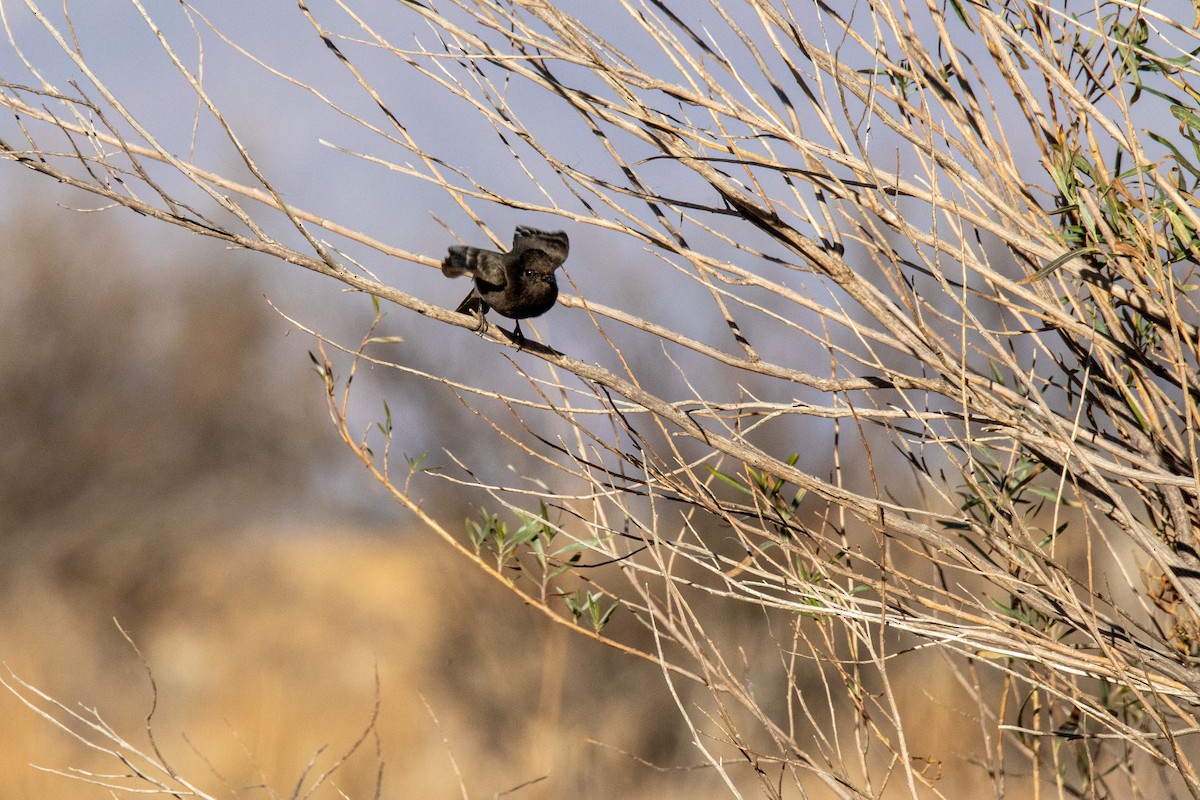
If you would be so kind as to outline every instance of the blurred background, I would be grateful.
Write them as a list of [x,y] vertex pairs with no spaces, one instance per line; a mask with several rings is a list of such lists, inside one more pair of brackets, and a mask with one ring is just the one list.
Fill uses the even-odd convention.
[[[533,780],[520,797],[685,797],[707,782],[702,770],[657,769],[696,763],[681,739],[674,711],[638,688],[663,679],[656,669],[567,635],[481,576],[394,506],[336,437],[308,354],[317,344],[280,315],[289,314],[329,337],[353,345],[366,333],[373,311],[369,298],[343,293],[329,280],[115,209],[5,161],[0,164],[0,433],[0,604],[0,677],[31,698],[31,686],[147,749],[146,719],[153,708],[154,741],[174,770],[221,797],[283,794],[330,768],[366,731],[378,706],[375,731],[315,796],[371,797],[384,762],[383,796],[491,796]],[[439,256],[454,238],[432,216],[446,199],[418,182],[403,183],[318,145],[331,120],[307,115],[291,87],[270,81],[206,32],[206,78],[243,139],[290,200],[411,250]],[[73,22],[94,67],[178,153],[188,151],[195,100],[170,73],[132,5],[71,8]],[[109,797],[106,791],[55,772],[111,774],[116,764],[0,690],[0,798]],[[347,82],[293,3],[210,2],[202,8],[265,58],[322,86]],[[356,378],[367,395],[387,399],[397,424],[397,446],[414,455],[467,448],[476,424],[449,393],[422,380],[380,370]],[[402,335],[405,364],[456,363],[449,371],[478,372],[495,353],[467,332],[439,330],[412,315],[398,319],[386,310],[376,335]],[[5,2],[6,22],[25,56],[49,76],[73,71],[26,10]],[[452,308],[468,288],[418,266],[382,264],[367,262],[387,280]],[[422,491],[427,507],[454,529],[479,503],[448,484],[431,480]],[[184,43],[196,35],[166,4],[148,4],[157,21]],[[193,140],[197,159],[223,169],[227,155],[207,150],[216,136]],[[0,67],[13,82],[24,72],[15,49],[0,45]],[[398,101],[421,102],[400,78],[390,87]],[[502,232],[521,219],[508,210],[489,220]],[[454,351],[421,346],[434,330]],[[382,415],[374,406],[360,418],[364,427]],[[619,261],[628,244],[606,250]]]
[[[146,748],[158,746],[175,771],[220,796],[288,796],[307,773],[309,786],[370,730],[362,744],[316,796],[372,797],[382,762],[384,796],[493,796],[521,786],[519,797],[693,797],[714,790],[657,668],[599,647],[539,617],[419,527],[378,486],[338,440],[308,354],[318,343],[283,316],[354,348],[373,324],[370,298],[344,292],[333,281],[115,208],[0,161],[0,675],[28,698],[42,692]],[[441,190],[321,143],[395,161],[410,157],[315,100],[312,94],[274,76],[205,26],[208,20],[256,57],[336,99],[347,111],[379,123],[381,115],[289,1],[209,0],[191,20],[166,0],[145,6],[189,66],[203,61],[205,86],[258,164],[289,202],[391,245],[438,259],[458,239],[487,245],[486,235]],[[132,3],[81,4],[69,9],[77,36],[91,66],[167,148],[204,166],[248,181],[245,169],[196,103]],[[356,378],[352,425],[364,431],[383,417],[385,399],[396,426],[394,448],[430,467],[470,451],[474,465],[502,476],[535,481],[539,468],[477,446],[488,424],[465,410],[453,393],[412,373],[366,367]],[[731,350],[731,332],[695,282],[676,281],[666,298],[645,290],[646,270],[672,268],[629,238],[582,226],[571,227],[572,254],[565,272],[581,295]],[[542,201],[536,185],[511,156],[496,159],[497,135],[467,106],[364,47],[355,51],[360,65],[418,141],[434,143],[449,161],[489,181],[490,188]],[[33,767],[112,773],[114,765],[0,690],[0,798],[109,796],[103,790]],[[523,383],[507,357],[516,357],[464,331],[385,307],[374,336],[402,337],[371,352],[418,370],[510,391]],[[22,58],[65,87],[78,72],[25,7],[0,1],[15,48],[0,44],[3,78],[19,83],[28,70]],[[387,257],[351,242],[332,241],[387,284],[452,309],[468,290],[465,281],[448,282],[436,269]],[[691,397],[686,381],[694,353],[666,351],[632,330],[610,326],[633,373],[666,396]],[[582,311],[557,309],[528,326],[560,350],[619,369],[613,354]],[[484,500],[435,474],[417,476],[424,507],[455,533]],[[806,419],[769,432],[775,442],[793,441],[809,473],[831,460],[830,422]],[[403,2],[355,1],[356,10],[387,26],[387,35],[436,46]],[[762,321],[744,333],[774,361],[811,367],[810,352]],[[580,158],[602,148],[576,121],[543,120],[547,145]],[[479,203],[476,210],[503,242],[517,223],[556,229],[564,222]],[[808,390],[756,387],[751,376],[736,391],[792,403]],[[628,20],[615,14],[588,19],[606,37],[630,33]],[[698,390],[735,391],[707,367],[688,376]],[[296,245],[300,236],[278,217],[263,222],[281,241]],[[979,734],[931,724],[921,742]],[[732,245],[712,242],[713,258],[734,257]],[[565,10],[586,12],[594,3],[563,2]],[[806,278],[790,271],[786,281],[800,292]]]
[[[256,785],[289,791],[314,756],[317,774],[330,766],[364,733],[379,701],[377,733],[331,780],[351,797],[371,797],[380,759],[386,763],[384,795],[458,792],[459,781],[474,795],[488,795],[549,775],[523,796],[636,796],[661,796],[690,790],[687,773],[657,772],[619,751],[674,764],[678,743],[671,709],[639,706],[636,716],[612,699],[638,694],[639,683],[662,680],[657,670],[578,640],[568,649],[565,634],[480,575],[391,504],[337,438],[325,412],[323,389],[306,354],[315,344],[272,309],[270,301],[324,320],[332,333],[359,336],[373,313],[368,298],[341,295],[312,276],[266,270],[253,257],[122,214],[79,212],[86,199],[5,163],[0,173],[10,204],[1,223],[3,254],[0,491],[4,558],[0,563],[0,652],[6,682],[23,681],[136,741],[155,702],[151,682],[124,630],[143,655],[157,685],[156,740],[174,769],[220,795],[257,796]],[[106,796],[103,791],[29,766],[111,773],[113,760],[82,746],[0,690],[0,797]],[[405,421],[449,447],[464,444],[432,407]],[[472,513],[464,499],[431,491],[429,499],[451,523]]]

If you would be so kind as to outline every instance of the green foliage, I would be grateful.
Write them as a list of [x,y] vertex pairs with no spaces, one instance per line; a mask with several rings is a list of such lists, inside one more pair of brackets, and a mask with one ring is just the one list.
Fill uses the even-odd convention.
[[603,592],[595,592],[584,589],[580,589],[573,593],[564,595],[563,598],[573,619],[578,623],[582,619],[586,618],[595,633],[600,633],[621,603],[619,598],[605,606],[605,596]]
[[466,523],[468,536],[477,554],[486,551],[494,555],[497,569],[519,568],[519,558],[523,550],[528,550],[544,571],[552,554],[547,550],[559,532],[549,521],[547,506],[542,502],[538,514],[521,514],[521,525],[513,529],[497,515],[481,508],[479,521],[468,519]]
[[437,466],[433,466],[423,467],[422,465],[428,456],[428,452],[424,452],[414,457],[405,454],[404,456],[408,469],[410,475],[420,472],[425,473],[441,472],[441,467]]
[[[746,479],[708,466],[709,473],[716,479],[753,499],[756,512],[765,516],[773,522],[778,533],[788,539],[799,532],[796,516],[805,495],[804,490],[796,490],[787,497],[787,484],[783,479],[745,465]],[[789,466],[795,466],[800,454],[793,453],[784,462]]]
[[312,351],[308,351],[308,355],[313,364],[313,369],[322,380],[328,394],[332,392],[337,382],[336,378],[333,373],[331,363],[326,359],[319,359]]

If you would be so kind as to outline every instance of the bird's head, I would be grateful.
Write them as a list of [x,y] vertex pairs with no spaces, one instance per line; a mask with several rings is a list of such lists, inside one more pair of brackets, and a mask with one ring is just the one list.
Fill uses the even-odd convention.
[[522,254],[522,261],[521,265],[523,276],[528,279],[542,278],[553,281],[555,271],[562,263],[541,250],[531,249]]

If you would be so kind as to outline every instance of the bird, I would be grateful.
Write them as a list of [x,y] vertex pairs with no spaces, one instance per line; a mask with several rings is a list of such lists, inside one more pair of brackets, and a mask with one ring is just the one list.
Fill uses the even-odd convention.
[[481,331],[486,325],[486,314],[490,309],[516,322],[513,335],[520,344],[525,340],[518,321],[543,314],[553,306],[559,292],[554,272],[567,260],[569,241],[565,231],[547,232],[524,226],[516,226],[512,248],[506,253],[460,245],[451,246],[441,266],[442,271],[447,277],[470,276],[475,280],[472,290],[456,309],[458,313],[479,314]]

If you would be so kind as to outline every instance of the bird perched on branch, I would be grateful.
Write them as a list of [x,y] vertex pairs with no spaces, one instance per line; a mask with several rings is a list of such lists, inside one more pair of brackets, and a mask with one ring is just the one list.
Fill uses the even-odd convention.
[[555,271],[567,258],[569,247],[567,234],[563,232],[546,232],[519,225],[515,230],[512,249],[505,253],[465,246],[452,246],[441,266],[444,275],[451,277],[470,275],[474,280],[474,287],[455,311],[459,313],[478,313],[481,331],[486,324],[485,315],[489,309],[516,321],[513,334],[519,343],[525,341],[518,320],[539,316],[552,308],[558,293]]

